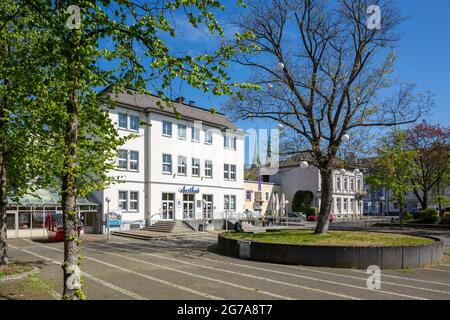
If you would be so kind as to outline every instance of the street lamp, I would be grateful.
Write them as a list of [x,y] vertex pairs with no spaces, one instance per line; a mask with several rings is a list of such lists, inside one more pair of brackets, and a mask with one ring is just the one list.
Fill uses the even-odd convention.
[[276,71],[282,71],[285,67],[284,63],[280,62],[279,61],[276,67]]
[[300,167],[301,169],[305,169],[309,167],[309,165],[307,161],[301,161],[300,163]]
[[344,134],[341,139],[342,139],[342,142],[346,142],[350,140],[350,136],[348,134]]
[[105,200],[107,203],[107,220],[106,218],[107,226],[107,237],[109,241],[110,239],[110,210],[110,206],[111,198],[110,197],[106,197]]
[[284,127],[283,124],[278,124],[277,127],[278,130],[281,131],[285,128]]

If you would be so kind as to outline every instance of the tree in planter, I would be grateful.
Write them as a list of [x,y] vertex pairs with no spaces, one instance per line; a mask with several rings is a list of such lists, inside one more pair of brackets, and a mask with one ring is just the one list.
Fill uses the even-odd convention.
[[409,149],[406,142],[407,134],[399,129],[393,129],[386,137],[382,138],[376,150],[376,158],[370,164],[370,172],[366,179],[366,183],[371,186],[376,190],[385,187],[392,192],[393,198],[398,204],[401,222],[403,217],[407,203],[407,194],[413,190],[412,178],[416,173],[418,169],[414,159],[417,155],[416,151]]
[[[365,23],[368,18],[367,11],[372,2],[363,0],[340,0],[333,4],[320,0],[300,0],[278,1],[253,0],[248,2],[249,11],[244,15],[235,19],[235,24],[244,32],[251,31],[255,37],[245,41],[256,55],[239,55],[236,62],[251,69],[254,75],[253,82],[262,86],[265,90],[243,92],[244,100],[232,99],[228,105],[229,111],[237,119],[269,119],[283,125],[291,148],[283,151],[284,155],[300,155],[303,159],[319,169],[321,176],[321,197],[320,218],[314,233],[323,234],[328,230],[332,199],[332,172],[339,167],[336,157],[344,138],[351,132],[372,127],[386,127],[415,122],[431,103],[431,97],[414,95],[412,85],[401,86],[394,90],[394,83],[388,79],[395,62],[395,56],[391,50],[399,38],[393,31],[402,20],[392,1],[378,1],[382,14],[382,29],[368,28]],[[389,88],[395,94],[382,100],[381,94]]]
[[302,212],[306,211],[311,208],[312,202],[314,197],[312,192],[310,191],[304,191],[300,190],[296,192],[292,201],[292,210],[295,212]]
[[101,189],[113,181],[106,173],[115,166],[110,160],[114,158],[117,146],[123,143],[108,118],[108,108],[113,106],[107,94],[98,95],[97,88],[108,88],[104,93],[124,91],[129,88],[142,92],[148,92],[147,85],[156,88],[155,92],[167,103],[160,108],[171,107],[171,101],[164,93],[170,86],[173,79],[180,79],[195,88],[218,95],[233,93],[233,88],[257,88],[253,85],[231,83],[225,70],[228,65],[227,61],[238,51],[246,51],[246,46],[240,44],[249,34],[236,34],[237,46],[223,45],[212,54],[187,55],[174,53],[163,39],[174,38],[176,33],[169,19],[174,12],[186,14],[190,24],[195,27],[205,24],[212,34],[224,35],[212,11],[225,8],[216,0],[190,1],[152,1],[142,4],[127,0],[79,1],[67,11],[72,2],[62,1],[27,0],[20,3],[25,7],[40,15],[45,23],[39,27],[49,30],[54,36],[42,44],[41,53],[44,60],[59,62],[54,69],[55,80],[49,83],[53,108],[49,122],[51,133],[60,138],[58,146],[62,155],[62,161],[55,161],[54,170],[61,178],[64,224],[64,299],[82,299],[79,243],[76,236],[76,198],[94,189]]
[[424,122],[414,126],[406,131],[407,135],[406,142],[411,149],[417,151],[417,156],[415,159],[418,169],[417,173],[413,177],[414,193],[420,203],[423,210],[428,209],[429,198],[429,194],[433,187],[440,185],[445,175],[448,174],[450,162],[450,127],[445,128],[438,125],[434,125]]

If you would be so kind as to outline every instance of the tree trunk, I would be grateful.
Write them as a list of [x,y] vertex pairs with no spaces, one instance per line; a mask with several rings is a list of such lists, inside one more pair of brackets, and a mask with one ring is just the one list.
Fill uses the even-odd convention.
[[329,221],[331,209],[332,199],[332,170],[327,168],[320,171],[321,173],[321,196],[320,215],[319,220],[316,226],[315,230],[315,234],[323,234],[327,233],[329,226]]
[[[5,140],[3,135],[7,135],[7,125],[6,118],[7,116],[5,108],[6,104],[6,97],[3,97],[2,105],[0,105],[0,139],[4,141],[0,141],[0,266],[8,264],[7,251],[7,218],[6,214],[7,198],[7,187],[6,164],[6,154],[5,150],[6,146],[1,144],[5,144]],[[4,81],[6,85],[9,81]]]
[[0,151],[0,266],[4,266],[4,265],[8,264],[7,251],[7,220],[6,211],[7,202],[6,179],[6,157],[4,152]]
[[423,191],[423,195],[422,208],[424,210],[428,208],[428,191],[427,193],[424,189]]
[[76,91],[73,89],[73,94],[67,104],[67,111],[69,118],[66,129],[66,136],[65,141],[67,153],[65,158],[64,169],[62,179],[62,191],[64,231],[64,262],[63,266],[64,274],[64,289],[63,298],[67,300],[76,300],[84,298],[81,288],[81,272],[79,268],[79,251],[77,229],[77,206],[76,202],[77,194],[76,177],[77,155],[78,125],[78,114],[76,98]]

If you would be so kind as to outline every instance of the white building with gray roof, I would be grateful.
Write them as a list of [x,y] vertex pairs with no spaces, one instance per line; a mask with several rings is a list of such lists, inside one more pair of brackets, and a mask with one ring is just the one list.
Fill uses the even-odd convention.
[[122,168],[109,174],[120,177],[121,183],[113,185],[105,190],[92,193],[91,198],[102,205],[103,214],[107,211],[107,198],[109,201],[110,212],[116,212],[121,216],[122,228],[148,226],[158,221],[173,221],[178,220],[190,222],[219,217],[225,212],[242,211],[244,188],[244,134],[221,113],[213,113],[209,110],[195,106],[192,102],[186,103],[182,97],[173,102],[180,117],[176,117],[172,108],[161,109],[157,104],[158,97],[144,94],[122,93],[117,95],[111,93],[111,97],[116,103],[116,108],[110,111],[110,117],[116,125],[120,135],[137,134],[137,138],[127,141],[118,151],[117,163]]

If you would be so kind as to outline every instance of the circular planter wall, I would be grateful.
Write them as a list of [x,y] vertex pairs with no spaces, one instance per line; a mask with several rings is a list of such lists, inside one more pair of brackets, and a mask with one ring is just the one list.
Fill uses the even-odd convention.
[[221,253],[230,256],[260,261],[284,264],[338,268],[351,268],[366,269],[370,266],[375,265],[383,269],[396,269],[419,268],[437,264],[441,261],[443,253],[443,243],[438,239],[427,236],[436,242],[428,245],[414,246],[394,246],[372,247],[327,246],[280,244],[231,239],[219,233],[218,238],[218,248]]

